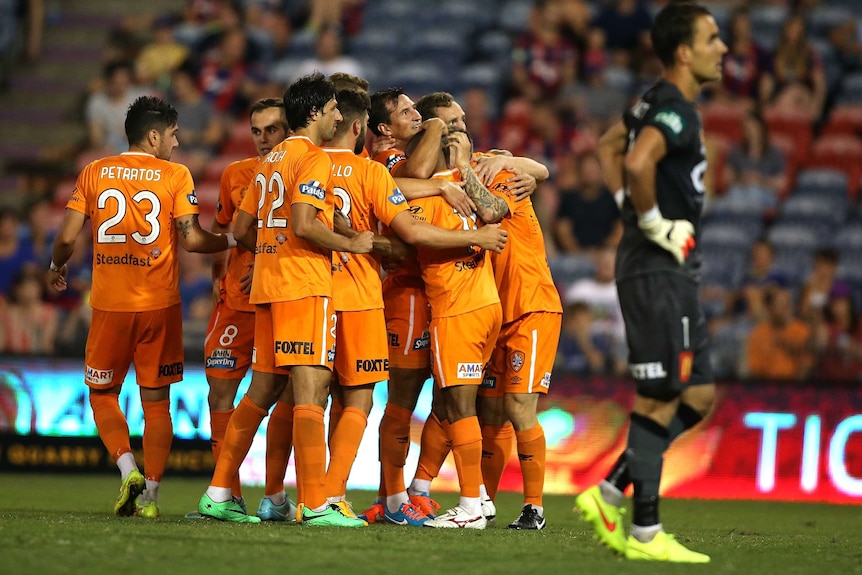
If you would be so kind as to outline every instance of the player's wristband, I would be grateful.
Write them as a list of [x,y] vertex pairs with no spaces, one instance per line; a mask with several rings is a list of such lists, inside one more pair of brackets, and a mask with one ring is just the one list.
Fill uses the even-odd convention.
[[638,221],[640,226],[646,225],[662,217],[657,205],[655,205],[646,212],[638,215]]
[[228,232],[224,234],[227,240],[227,249],[230,249],[237,246],[237,242],[236,241],[233,233],[232,232]]
[[57,266],[53,260],[50,263],[49,267],[50,271],[55,272],[60,272],[61,270],[61,266]]

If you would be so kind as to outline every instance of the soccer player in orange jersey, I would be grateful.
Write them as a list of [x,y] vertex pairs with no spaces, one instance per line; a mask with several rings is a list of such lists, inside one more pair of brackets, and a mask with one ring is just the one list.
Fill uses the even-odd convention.
[[[99,435],[121,471],[122,483],[114,509],[118,516],[138,515],[151,518],[158,517],[158,490],[171,447],[173,434],[170,407],[170,385],[182,379],[184,363],[177,252],[178,242],[187,251],[209,253],[220,252],[236,245],[232,234],[214,234],[200,228],[194,185],[187,167],[168,161],[178,144],[177,112],[172,106],[155,97],[139,97],[129,108],[124,122],[130,151],[89,163],[80,174],[68,204],[64,221],[54,243],[48,282],[57,291],[66,290],[66,262],[71,258],[76,238],[88,218],[92,221],[94,254],[93,279],[90,303],[94,311],[85,354],[85,378]],[[128,426],[117,400],[130,364],[134,363],[145,420],[143,439],[145,477],[140,473],[130,446]]]
[[[371,407],[374,384],[388,377],[389,354],[380,278],[380,267],[376,257],[366,254],[349,256],[333,253],[334,302],[337,315],[336,339],[339,343],[335,363],[345,410],[338,422],[330,443],[331,453],[326,486],[329,501],[348,508],[343,498],[350,469],[353,463]],[[507,235],[501,233],[498,226],[489,226],[480,230],[445,230],[416,221],[409,212],[406,200],[385,167],[356,155],[365,140],[369,99],[367,94],[354,90],[342,90],[336,94],[343,117],[334,137],[325,149],[333,161],[330,183],[338,210],[346,219],[352,233],[378,229],[380,223],[387,226],[409,243],[432,248],[466,248],[474,244],[488,250],[501,251]],[[390,493],[385,517],[388,522],[401,525],[423,525],[428,518],[410,503],[401,477],[401,489]],[[390,237],[375,237],[375,252],[392,252]]]
[[333,202],[327,190],[332,162],[319,144],[332,138],[341,118],[332,83],[318,73],[298,79],[287,90],[284,97],[288,125],[294,134],[277,146],[260,162],[251,188],[244,197],[234,227],[244,246],[255,250],[255,268],[249,300],[256,305],[255,342],[252,360],[253,372],[251,385],[230,419],[221,454],[210,486],[197,505],[201,514],[227,521],[259,523],[260,518],[247,516],[231,497],[231,481],[247,452],[261,421],[286,387],[288,373],[293,381],[293,432],[299,500],[297,520],[312,525],[363,527],[366,522],[344,515],[339,507],[327,502],[324,490],[326,467],[326,442],[323,417],[335,353],[335,315],[332,303],[331,251],[366,254],[372,250],[372,232],[362,232],[349,239],[332,231]]
[[[501,310],[487,252],[476,248],[453,250],[431,250],[419,248],[419,260],[432,313],[430,328],[432,372],[445,406],[445,418],[449,422],[445,430],[454,451],[461,492],[459,505],[425,523],[429,527],[485,529],[487,523],[480,504],[481,464],[481,432],[476,412],[476,393],[482,381],[483,367],[489,359],[500,327]],[[475,214],[460,214],[439,197],[412,201],[411,206],[414,217],[448,229],[470,229],[476,226]],[[470,149],[462,143],[447,144],[446,149],[458,170],[446,170],[449,159],[444,157],[442,142],[435,177],[453,179],[468,178]],[[506,204],[488,194],[477,198],[489,211],[484,215],[490,220],[494,211],[505,214]],[[410,154],[413,141],[406,151]]]
[[[234,410],[234,402],[238,386],[250,367],[254,337],[254,316],[255,306],[248,301],[248,278],[254,255],[240,245],[231,250],[215,256],[213,262],[213,277],[215,284],[216,300],[205,342],[205,372],[210,389],[208,399],[211,421],[211,440],[214,457],[218,459],[229,419]],[[250,108],[250,126],[257,156],[230,163],[221,177],[217,215],[211,229],[215,232],[226,232],[230,230],[238,212],[241,201],[254,177],[259,161],[287,136],[287,125],[282,98],[268,98],[256,101]],[[265,520],[293,520],[295,516],[295,505],[287,499],[283,486],[284,469],[280,474],[268,466],[265,494],[258,509],[258,516]],[[270,417],[267,433],[267,459],[284,460],[282,450],[290,451],[292,423],[292,404],[277,403]],[[244,508],[238,472],[231,483],[232,493]],[[287,436],[288,442],[281,441],[270,443],[270,436]]]

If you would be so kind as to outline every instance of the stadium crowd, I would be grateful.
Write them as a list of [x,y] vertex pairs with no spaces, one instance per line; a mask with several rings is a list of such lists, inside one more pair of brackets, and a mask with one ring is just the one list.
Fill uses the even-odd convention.
[[[438,89],[454,93],[463,105],[476,150],[499,148],[543,162],[552,174],[533,195],[565,313],[557,367],[561,371],[623,375],[626,351],[613,280],[613,249],[620,236],[619,215],[610,193],[605,189],[594,151],[597,138],[661,69],[648,44],[652,16],[662,3],[633,0],[506,0],[502,9],[490,9],[492,1],[426,3],[415,1],[188,0],[183,11],[118,23],[103,51],[104,74],[93,80],[82,116],[89,138],[76,157],[79,169],[91,160],[127,149],[122,121],[129,104],[140,94],[160,94],[180,111],[180,147],[172,159],[191,168],[206,227],[214,215],[220,176],[229,162],[255,154],[248,127],[248,105],[261,97],[280,96],[289,83],[312,70],[349,72],[369,79],[372,91],[399,84],[415,99]],[[771,0],[758,2],[709,1],[728,47],[722,83],[711,88],[701,104],[710,163],[705,229],[700,240],[705,256],[702,291],[714,344],[713,361],[718,378],[819,379],[858,380],[862,375],[862,259],[862,213],[858,208],[862,122],[862,10],[853,2]],[[69,290],[60,295],[47,293],[41,275],[71,187],[68,181],[25,202],[26,210],[2,209],[0,220],[0,353],[81,356],[90,319],[88,241],[83,237],[69,268]],[[202,357],[203,334],[212,309],[212,282],[207,258],[184,252],[180,268],[189,357]]]

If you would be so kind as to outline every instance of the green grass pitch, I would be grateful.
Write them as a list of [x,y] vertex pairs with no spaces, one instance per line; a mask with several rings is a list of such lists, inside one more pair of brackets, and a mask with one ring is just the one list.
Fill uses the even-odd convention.
[[[682,543],[712,556],[712,564],[698,566],[632,562],[616,557],[592,540],[590,531],[572,511],[572,496],[549,496],[544,499],[548,529],[538,533],[507,531],[506,524],[517,516],[521,502],[519,494],[503,493],[498,496],[498,524],[485,531],[439,530],[376,525],[354,530],[306,527],[283,524],[239,525],[182,518],[193,509],[206,486],[207,478],[167,478],[160,493],[162,517],[156,521],[112,516],[112,507],[119,483],[118,477],[85,475],[37,475],[1,474],[0,479],[0,574],[146,574],[150,575],[304,573],[312,575],[389,573],[414,575],[440,573],[447,575],[560,574],[582,575],[676,573],[761,575],[766,574],[811,574],[822,575],[862,573],[862,509],[854,506],[728,501],[663,500],[662,520]],[[370,503],[376,494],[354,491],[349,495],[358,511]],[[253,513],[262,494],[261,488],[247,488],[244,494]],[[457,503],[457,494],[439,493],[435,495],[444,507]]]

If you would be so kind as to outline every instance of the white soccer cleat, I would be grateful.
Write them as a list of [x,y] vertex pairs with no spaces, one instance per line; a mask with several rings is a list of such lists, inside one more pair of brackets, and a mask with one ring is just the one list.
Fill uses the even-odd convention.
[[425,527],[442,528],[456,528],[479,529],[485,529],[487,525],[487,521],[481,513],[474,515],[469,513],[460,506],[456,506],[445,513],[425,523]]
[[488,524],[492,524],[495,523],[497,511],[494,502],[488,497],[486,497],[481,499],[481,506],[482,514],[485,518]]

